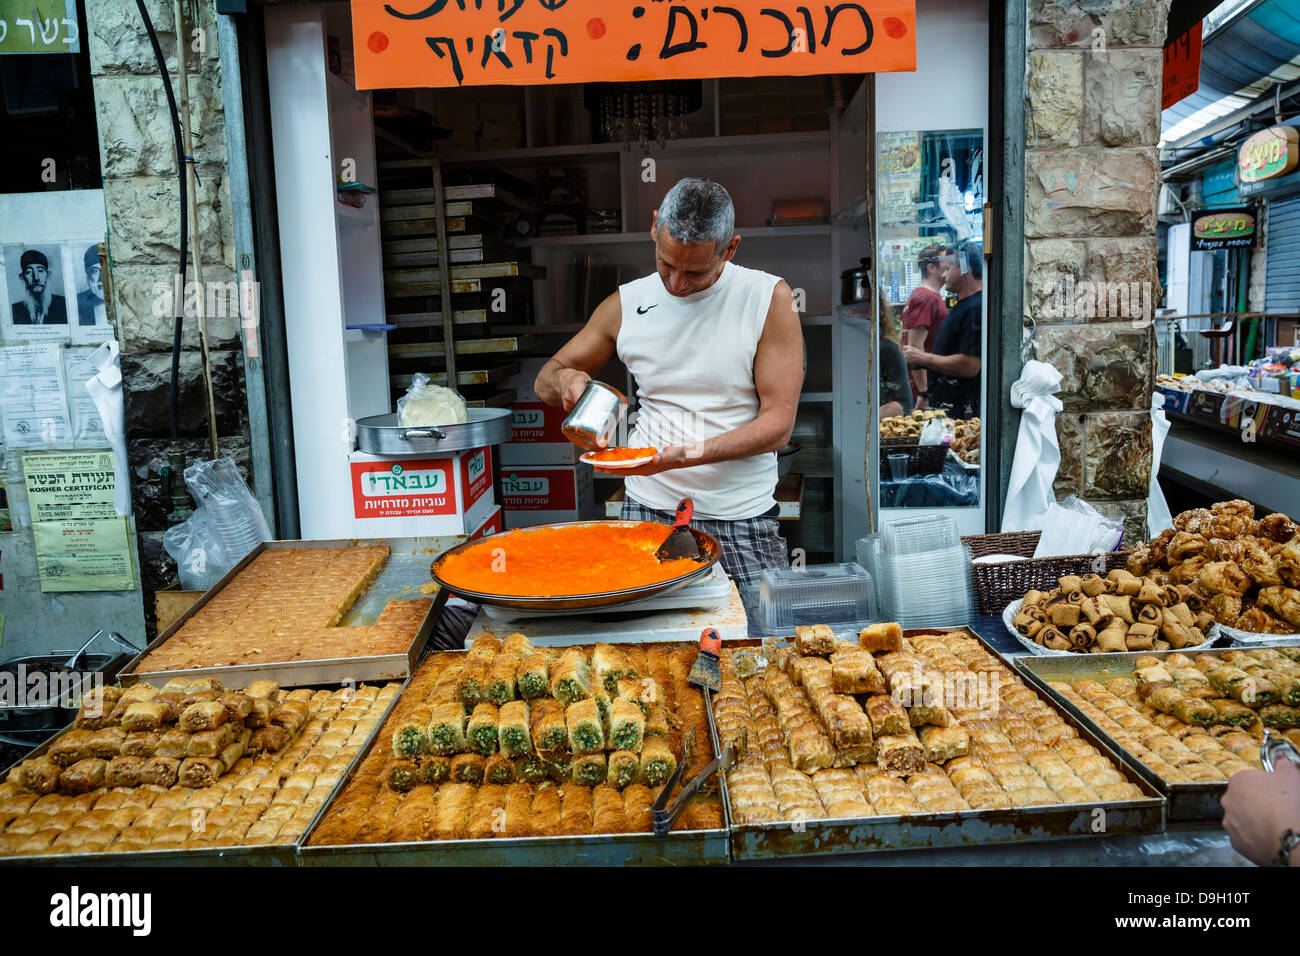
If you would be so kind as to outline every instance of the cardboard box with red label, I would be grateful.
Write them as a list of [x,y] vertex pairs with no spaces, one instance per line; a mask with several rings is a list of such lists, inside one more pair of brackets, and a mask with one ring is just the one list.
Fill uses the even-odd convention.
[[470,533],[469,540],[487,537],[504,531],[504,509],[498,504],[479,527]]
[[574,466],[503,467],[502,472],[502,503],[505,513],[505,524],[508,529],[558,522],[595,519],[600,512],[595,492],[593,469],[588,465],[581,464]]
[[533,387],[537,375],[548,360],[543,357],[520,360],[520,371],[509,378],[505,384],[516,392],[516,400],[512,407],[512,421],[511,442],[500,446],[500,460],[503,466],[522,465],[575,465],[582,450],[567,440],[562,431],[562,424],[566,415],[564,408],[545,405],[536,394]]
[[349,463],[356,534],[368,536],[428,536],[468,534],[482,525],[491,515],[496,505],[492,479],[492,449],[485,447],[438,457],[418,458],[409,456],[387,457],[354,452],[349,457]]

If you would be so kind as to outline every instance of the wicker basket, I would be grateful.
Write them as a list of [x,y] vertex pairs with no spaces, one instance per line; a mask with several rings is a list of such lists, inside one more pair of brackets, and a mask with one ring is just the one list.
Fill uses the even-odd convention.
[[1030,560],[986,564],[972,564],[972,579],[976,595],[977,609],[980,614],[1000,614],[1008,604],[1023,597],[1030,590],[1049,590],[1056,587],[1061,576],[1095,573],[1104,575],[1114,568],[1123,567],[1132,551],[1126,550],[1096,554],[1032,558],[1042,532],[1029,531],[1012,533],[965,536],[962,540],[971,550],[973,558],[996,554],[1022,555]]
[[882,463],[882,475],[888,474],[890,480],[894,480],[888,459],[888,455],[906,454],[908,458],[908,477],[941,473],[947,456],[949,445],[919,445],[919,439],[911,438],[882,438],[880,444]]

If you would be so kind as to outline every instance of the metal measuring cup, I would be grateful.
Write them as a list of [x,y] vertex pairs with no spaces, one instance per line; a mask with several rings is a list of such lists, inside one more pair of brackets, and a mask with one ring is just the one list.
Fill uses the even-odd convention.
[[588,381],[584,391],[563,422],[562,429],[566,437],[575,444],[589,451],[595,451],[607,446],[614,439],[621,417],[627,408],[627,400],[621,392],[611,386],[593,379]]

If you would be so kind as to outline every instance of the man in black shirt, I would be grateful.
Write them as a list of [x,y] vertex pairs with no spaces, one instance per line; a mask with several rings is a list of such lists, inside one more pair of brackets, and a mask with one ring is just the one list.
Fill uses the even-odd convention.
[[942,409],[955,419],[967,419],[981,416],[982,321],[982,248],[975,244],[965,244],[956,250],[949,249],[944,262],[944,284],[948,291],[957,296],[958,301],[941,323],[931,351],[927,352],[912,345],[904,346],[904,356],[909,366],[930,370],[928,394],[931,407]]

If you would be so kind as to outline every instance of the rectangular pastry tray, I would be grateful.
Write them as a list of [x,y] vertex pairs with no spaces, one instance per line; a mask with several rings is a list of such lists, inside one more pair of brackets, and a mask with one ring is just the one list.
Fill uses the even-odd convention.
[[[724,829],[675,831],[661,838],[649,833],[481,839],[310,846],[311,837],[325,814],[319,814],[304,835],[298,852],[301,865],[311,867],[350,866],[454,866],[463,867],[508,866],[686,866],[729,863],[729,816],[725,782],[721,789]],[[339,797],[378,739],[377,734],[369,740],[359,758],[344,776],[322,810],[327,811]],[[717,739],[705,691],[713,748],[717,754]],[[465,653],[461,651],[441,651],[437,653]]]
[[436,623],[435,604],[424,618],[405,653],[351,658],[273,662],[251,665],[230,665],[177,670],[148,671],[139,669],[148,654],[166,642],[264,551],[387,545],[391,552],[380,572],[339,624],[343,627],[373,623],[388,600],[421,597],[420,586],[431,581],[429,569],[433,559],[446,550],[464,541],[464,536],[415,537],[411,538],[283,541],[262,542],[122,670],[118,680],[125,686],[142,680],[160,684],[173,677],[213,677],[235,686],[244,686],[257,679],[270,679],[285,687],[388,681],[409,677]]
[[[733,821],[729,801],[725,807],[731,836],[732,859],[738,862],[829,854],[856,854],[882,851],[1040,841],[1163,832],[1165,823],[1165,802],[1151,782],[1127,763],[1110,744],[1050,695],[1046,700],[1083,738],[1112,760],[1126,779],[1141,788],[1144,798],[1124,801],[949,812],[742,825]],[[1011,663],[969,628],[907,629],[904,636],[959,632],[979,640],[982,648],[1010,667]],[[707,711],[718,748],[711,699]],[[728,643],[728,647],[759,646],[759,641]]]
[[[38,854],[0,857],[0,867],[27,866],[47,867],[52,866],[101,867],[124,866],[194,866],[225,865],[293,867],[300,865],[298,854],[300,843],[306,840],[369,749],[408,682],[403,679],[402,686],[385,707],[367,742],[358,752],[304,831],[293,842],[273,844],[175,848],[121,852]],[[59,738],[73,728],[71,724],[53,735],[19,761],[43,756]],[[5,779],[15,764],[0,773],[0,779]]]
[[[1103,681],[1117,677],[1131,677],[1136,659],[1140,657],[1163,659],[1172,654],[1187,653],[1173,650],[1120,653],[1073,655],[1068,657],[1018,657],[1015,665],[1030,683],[1107,743],[1135,771],[1168,799],[1168,822],[1176,823],[1218,821],[1224,816],[1219,802],[1227,787],[1227,783],[1168,783],[1132,755],[1073,704],[1048,685],[1055,680],[1072,684],[1079,680],[1090,679]],[[1239,650],[1243,648],[1198,648],[1195,653],[1219,654],[1224,650]],[[1252,647],[1285,646],[1285,641],[1269,645],[1252,645]]]

